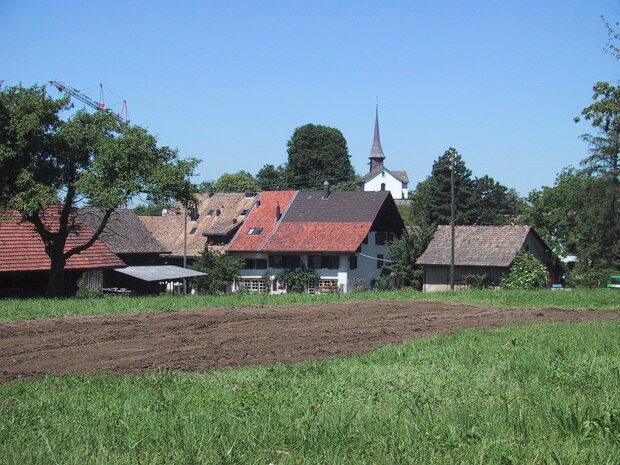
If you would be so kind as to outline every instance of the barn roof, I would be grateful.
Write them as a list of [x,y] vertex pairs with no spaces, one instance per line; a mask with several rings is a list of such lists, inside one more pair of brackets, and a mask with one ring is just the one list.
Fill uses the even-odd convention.
[[[169,252],[153,235],[132,210],[124,209],[117,209],[112,213],[106,226],[100,237],[113,252],[120,255],[141,254],[164,254]],[[101,209],[93,208],[83,208],[78,211],[78,215],[81,221],[93,230],[98,228],[104,213]]]
[[[204,194],[197,194],[198,205],[197,209],[198,217],[194,222],[188,217],[187,230],[187,256],[198,256],[203,250],[209,236],[220,236],[224,237],[231,234],[242,224],[255,201],[255,197],[240,193],[216,193],[211,196]],[[180,203],[176,203],[170,208],[165,216],[153,217],[141,216],[140,219],[160,243],[176,257],[183,255],[184,243],[184,219],[183,209]]]
[[[280,192],[264,192],[260,199],[260,207],[253,208],[248,218],[226,249],[231,252],[250,251],[279,252],[324,252],[328,253],[355,252],[374,226],[378,230],[400,231],[405,227],[389,192],[333,192],[325,199],[322,191],[282,191]],[[276,221],[276,205],[279,205],[282,216],[280,220]],[[257,228],[263,229],[256,235]]]
[[[4,211],[0,216],[0,273],[36,271],[47,271],[50,267],[50,261],[44,249],[44,244],[31,223],[21,221],[19,214],[13,211]],[[109,249],[103,241],[97,240],[91,247],[70,257],[66,265],[66,270],[88,270],[124,267],[124,263]],[[92,231],[76,218],[76,230],[68,235],[65,251],[84,243],[93,235]],[[59,208],[50,208],[42,215],[45,226],[56,232],[58,227],[54,228],[53,225],[58,223]]]
[[[510,225],[506,226],[455,226],[455,265],[464,266],[488,266],[509,267],[518,252],[522,247],[530,231],[542,242],[540,238],[530,226],[521,226]],[[451,229],[449,225],[440,225],[438,229],[425,251],[419,258],[416,263],[422,265],[450,265],[451,259]]]

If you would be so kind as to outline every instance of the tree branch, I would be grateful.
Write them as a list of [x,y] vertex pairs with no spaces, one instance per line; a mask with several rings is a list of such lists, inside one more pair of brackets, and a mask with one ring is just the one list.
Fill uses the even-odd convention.
[[90,239],[84,244],[75,247],[66,252],[64,255],[66,259],[87,249],[93,245],[94,243],[100,236],[104,230],[112,213],[114,209],[109,208],[105,210],[104,215],[98,228]]

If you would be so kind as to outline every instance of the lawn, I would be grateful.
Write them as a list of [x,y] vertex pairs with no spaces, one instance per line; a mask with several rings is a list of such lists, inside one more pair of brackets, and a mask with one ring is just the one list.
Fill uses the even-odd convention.
[[164,372],[150,375],[113,378],[102,376],[49,377],[37,382],[15,381],[0,386],[0,463],[5,464],[301,464],[616,464],[620,462],[620,320],[605,323],[532,325],[487,331],[461,331],[449,337],[437,337],[379,349],[362,356],[289,365],[219,371],[206,374]]
[[534,291],[503,291],[483,290],[425,293],[405,289],[401,291],[356,293],[352,294],[308,295],[291,294],[287,295],[272,295],[256,294],[252,295],[236,294],[220,296],[175,296],[84,299],[0,299],[0,322],[81,315],[122,314],[131,314],[143,312],[178,310],[197,308],[213,308],[247,306],[286,305],[297,303],[310,303],[339,301],[400,300],[408,299],[442,301],[458,304],[466,304],[493,307],[534,308],[597,309],[620,310],[620,292],[608,289],[557,291],[546,290]]

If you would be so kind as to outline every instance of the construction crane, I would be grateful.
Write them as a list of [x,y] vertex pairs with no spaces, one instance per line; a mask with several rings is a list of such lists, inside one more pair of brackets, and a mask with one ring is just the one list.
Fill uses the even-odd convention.
[[[65,93],[96,110],[103,111],[111,111],[111,109],[107,108],[103,100],[103,85],[100,83],[100,102],[97,102],[83,93],[67,84],[61,81],[56,80],[52,80],[48,82],[60,91]],[[124,99],[120,113],[116,114],[115,115],[118,120],[128,125],[130,122],[128,115],[126,99],[125,101]]]

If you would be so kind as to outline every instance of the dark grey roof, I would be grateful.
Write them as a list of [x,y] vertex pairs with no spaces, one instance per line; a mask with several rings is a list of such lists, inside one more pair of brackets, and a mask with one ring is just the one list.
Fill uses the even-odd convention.
[[[531,230],[535,237],[542,241],[530,226],[510,226],[455,226],[455,264],[462,266],[491,266],[508,267],[514,259],[516,254],[522,247]],[[451,229],[449,225],[441,225],[425,251],[419,258],[416,263],[422,265],[450,265],[451,257]]]
[[381,170],[384,170],[394,176],[395,178],[404,183],[408,183],[409,181],[408,175],[406,171],[392,171],[388,169],[383,165],[360,178],[356,183],[360,183],[372,177]]
[[[169,253],[161,243],[155,239],[151,233],[132,210],[124,209],[118,209],[113,212],[100,238],[115,254],[125,255],[132,254],[156,254]],[[97,208],[83,208],[78,211],[79,218],[91,229],[95,230],[99,227],[103,215],[103,211]]]
[[145,281],[151,282],[156,281],[167,281],[193,277],[202,276],[207,276],[207,274],[200,272],[176,266],[168,265],[162,265],[158,266],[131,266],[123,268],[117,268],[114,271]]
[[369,158],[374,159],[372,158],[379,159],[384,159],[385,157],[381,146],[379,130],[378,115],[378,105],[376,111],[376,118],[375,123],[373,143],[369,157]]
[[299,191],[283,218],[282,222],[371,222],[375,220],[379,211],[390,194],[388,191],[371,192],[351,191],[333,191],[327,199],[323,199],[323,191]]

